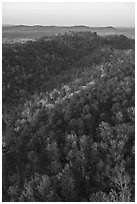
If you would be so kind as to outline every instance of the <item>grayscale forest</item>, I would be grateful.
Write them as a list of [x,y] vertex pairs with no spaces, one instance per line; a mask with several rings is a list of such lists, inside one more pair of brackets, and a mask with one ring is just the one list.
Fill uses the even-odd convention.
[[47,36],[43,36],[38,39],[21,42],[3,42],[2,47],[2,109],[3,113],[2,120],[2,132],[3,136],[2,143],[2,196],[3,202],[131,202],[135,201],[135,40],[128,37],[122,34],[104,35],[100,35],[95,32],[87,31],[81,31],[75,32],[71,32]]

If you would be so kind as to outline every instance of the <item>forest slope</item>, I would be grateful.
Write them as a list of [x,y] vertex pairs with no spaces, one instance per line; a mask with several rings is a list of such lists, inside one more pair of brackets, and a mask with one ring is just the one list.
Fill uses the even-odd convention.
[[134,160],[134,154],[135,148],[134,144],[135,138],[134,116],[135,112],[135,78],[134,41],[122,35],[101,37],[95,33],[85,32],[79,32],[52,37],[49,42],[43,38],[34,42],[28,42],[24,44],[17,43],[9,45],[3,45],[3,201],[37,202],[58,201],[66,202],[95,201],[134,201],[135,194],[134,177],[135,173]]

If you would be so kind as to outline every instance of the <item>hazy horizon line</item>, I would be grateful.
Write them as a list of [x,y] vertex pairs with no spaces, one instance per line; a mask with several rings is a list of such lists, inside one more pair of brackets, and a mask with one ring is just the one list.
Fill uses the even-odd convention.
[[79,26],[80,28],[80,26],[92,28],[101,28],[99,27],[106,28],[104,27],[110,28],[108,27],[112,28],[110,27],[115,28],[135,28],[135,26],[115,26],[111,25],[99,26],[92,26],[81,24],[77,24],[73,25],[75,24],[71,25],[53,25],[55,24],[51,25],[53,24],[48,25],[40,24],[10,24],[6,23],[8,24],[2,24],[2,26],[41,26],[45,27],[43,26],[51,27],[49,26],[54,27],[72,27]]

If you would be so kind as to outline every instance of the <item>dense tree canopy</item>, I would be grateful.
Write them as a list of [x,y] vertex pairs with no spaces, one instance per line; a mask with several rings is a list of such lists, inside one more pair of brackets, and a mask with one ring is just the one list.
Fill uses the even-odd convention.
[[91,201],[134,201],[134,181],[135,169],[134,165],[135,135],[134,121],[135,117],[135,73],[134,50],[134,40],[129,39],[124,36],[113,36],[101,37],[89,32],[82,32],[59,35],[47,40],[43,38],[34,42],[28,42],[24,44],[19,44],[3,45],[3,201],[38,202]]

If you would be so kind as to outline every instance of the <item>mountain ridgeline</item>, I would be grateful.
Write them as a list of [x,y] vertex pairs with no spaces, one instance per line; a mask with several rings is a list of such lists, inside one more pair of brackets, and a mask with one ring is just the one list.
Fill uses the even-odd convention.
[[3,43],[7,43],[21,42],[25,42],[29,40],[35,40],[45,36],[50,37],[54,35],[63,34],[73,32],[86,32],[90,31],[91,32],[95,32],[99,35],[105,36],[106,35],[122,34],[126,36],[134,39],[135,37],[135,28],[126,28],[122,27],[116,28],[111,26],[103,27],[90,27],[81,25],[77,26],[46,26],[36,25],[32,26],[22,25],[3,25],[2,30],[2,39]]
[[[23,43],[3,43],[2,52],[2,64],[3,120],[3,201],[22,202],[119,202],[128,202],[135,201],[135,114],[135,41],[123,35],[114,35],[100,36],[95,32],[86,31],[82,32],[72,32],[50,36],[46,36],[34,41],[30,41]],[[114,29],[109,26],[108,29]]]

